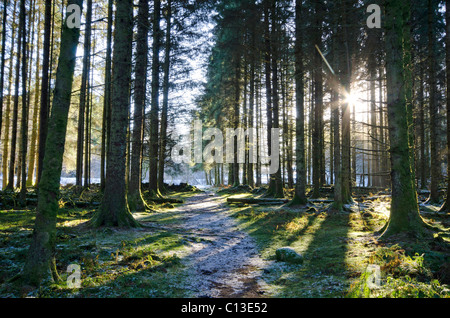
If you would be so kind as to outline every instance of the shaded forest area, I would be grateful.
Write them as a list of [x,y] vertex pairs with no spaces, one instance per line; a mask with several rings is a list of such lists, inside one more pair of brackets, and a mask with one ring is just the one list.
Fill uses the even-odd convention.
[[[278,254],[290,247],[300,253],[300,263],[284,269],[293,276],[285,277],[269,266],[261,269],[268,288],[254,288],[267,297],[449,297],[449,284],[450,134],[450,1],[346,0],[327,1],[317,0],[150,1],[138,0],[3,0],[1,4],[0,109],[1,168],[0,229],[1,297],[74,297],[109,297],[192,297],[171,285],[186,281],[187,251],[214,237],[184,223],[190,213],[227,215],[227,222],[251,236],[262,259],[290,263]],[[68,266],[81,263],[83,287],[70,287]],[[375,265],[382,278],[384,290],[368,286],[367,265]],[[218,295],[248,297],[247,290]],[[242,276],[248,286],[257,286],[256,279]],[[201,140],[197,140],[196,120],[201,122]],[[136,292],[134,278],[144,281]],[[212,225],[203,225],[214,233],[219,230]],[[304,292],[318,284],[312,295]],[[182,155],[185,161],[174,160]]]

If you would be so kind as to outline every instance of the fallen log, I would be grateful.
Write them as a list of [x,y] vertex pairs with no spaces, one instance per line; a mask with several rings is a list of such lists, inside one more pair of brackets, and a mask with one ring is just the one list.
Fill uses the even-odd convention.
[[335,201],[331,199],[309,199],[307,200],[311,203],[332,203]]
[[101,202],[96,202],[78,201],[66,201],[62,200],[62,202],[64,207],[79,208],[95,208],[99,206],[100,206]]
[[231,198],[227,198],[227,203],[232,204],[249,204],[270,205],[275,205],[288,203],[290,201],[287,199],[277,199],[267,198],[263,199],[259,198],[235,198],[229,197]]
[[184,203],[183,200],[172,198],[149,198],[148,200],[149,202],[160,203]]

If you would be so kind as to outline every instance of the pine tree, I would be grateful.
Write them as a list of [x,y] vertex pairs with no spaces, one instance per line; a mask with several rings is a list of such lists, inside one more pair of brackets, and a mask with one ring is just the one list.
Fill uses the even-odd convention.
[[8,0],[4,0],[3,5],[2,28],[1,60],[0,65],[0,120],[0,139],[2,135],[3,108],[3,103],[4,95],[3,97],[4,83],[5,66],[6,44],[6,28],[7,14]]
[[152,75],[151,102],[150,119],[149,164],[149,190],[152,196],[160,196],[157,177],[158,177],[158,150],[159,128],[159,105],[160,75],[160,64],[159,55],[161,47],[161,32],[160,28],[161,12],[161,0],[154,0],[153,25]]
[[[86,121],[87,115],[89,75],[90,74],[91,36],[92,8],[92,0],[87,0],[85,31],[84,42],[84,47],[83,64],[81,84],[80,93],[80,97],[78,117],[77,151],[76,166],[76,185],[80,188],[83,184],[82,178],[83,176],[83,159],[85,139],[87,139],[85,132],[85,126],[88,127],[88,122]],[[84,175],[88,175],[88,171],[84,171]]]
[[295,9],[296,16],[295,17],[296,32],[295,49],[295,72],[296,94],[296,109],[297,113],[296,124],[296,184],[294,196],[292,204],[307,204],[306,193],[306,184],[305,139],[304,124],[305,120],[304,111],[304,80],[303,41],[302,16],[302,0],[296,0]]
[[138,222],[135,220],[130,212],[127,200],[126,187],[126,177],[125,173],[126,165],[126,148],[128,121],[128,117],[130,105],[130,84],[131,80],[133,19],[132,0],[117,0],[116,5],[115,28],[113,62],[112,94],[111,115],[111,132],[110,149],[107,159],[105,188],[101,204],[98,210],[90,221],[91,225],[95,227],[106,226],[129,226],[133,227],[138,226]]
[[140,0],[139,3],[137,39],[135,77],[134,100],[134,109],[132,139],[131,168],[131,174],[130,181],[128,185],[128,200],[131,211],[142,210],[146,206],[141,192],[142,176],[142,156],[143,146],[142,144],[144,128],[144,113],[146,102],[146,97],[148,53],[149,13],[148,1]]
[[404,25],[409,18],[409,7],[403,5],[402,1],[396,0],[387,0],[386,5],[385,27],[386,31],[385,37],[386,65],[388,118],[390,145],[392,197],[390,217],[383,233],[384,237],[401,232],[412,232],[416,234],[423,232],[424,223],[419,214],[416,191],[410,164],[411,160],[409,148],[409,133],[406,113],[406,94],[404,82],[404,74],[403,53],[404,41],[410,41],[404,34]]
[[42,69],[42,78],[40,100],[39,132],[39,146],[38,169],[38,176],[37,180],[39,181],[42,173],[42,169],[45,152],[45,144],[47,137],[49,110],[49,81],[50,59],[51,32],[52,20],[52,0],[45,0],[44,19],[44,39],[43,46]]
[[[76,59],[76,49],[78,44],[80,32],[78,28],[69,28],[64,24],[62,30],[59,60],[56,75],[55,87],[52,110],[48,128],[48,139],[46,143],[45,155],[39,187],[38,205],[32,240],[24,267],[19,277],[24,283],[38,286],[44,281],[50,279],[55,280],[59,279],[56,269],[55,253],[56,241],[56,219],[59,206],[58,202],[67,124],[71,98],[74,71]],[[74,4],[82,8],[82,0],[68,0],[68,4]]]

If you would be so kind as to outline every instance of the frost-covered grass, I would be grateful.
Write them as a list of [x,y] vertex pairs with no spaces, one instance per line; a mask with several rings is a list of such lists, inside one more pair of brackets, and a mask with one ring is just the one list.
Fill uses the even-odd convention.
[[[436,208],[421,206],[422,216],[430,223],[442,229],[443,233],[437,240],[428,242],[418,241],[412,242],[396,236],[391,242],[379,242],[374,232],[382,227],[386,221],[389,207],[385,199],[364,202],[353,212],[331,213],[328,203],[315,203],[303,208],[281,206],[229,205],[226,212],[234,217],[241,231],[247,232],[254,238],[261,258],[268,261],[266,268],[261,268],[264,297],[290,298],[383,297],[449,297],[448,287],[450,276],[450,247],[447,229],[449,225],[448,215],[436,213]],[[191,246],[201,243],[213,248],[208,236],[201,236],[202,229],[195,229],[192,223],[188,231],[183,228],[186,212],[175,208],[182,204],[156,205],[156,212],[141,212],[133,214],[145,227],[134,229],[90,228],[86,223],[95,211],[91,209],[62,208],[58,214],[56,258],[61,281],[45,284],[39,289],[15,285],[7,280],[18,274],[23,266],[31,238],[36,209],[0,211],[0,297],[143,297],[180,298],[192,296],[192,270],[186,267],[191,256]],[[304,262],[300,265],[275,261],[275,249],[286,246],[292,247],[303,256]],[[76,289],[68,288],[67,281],[69,274],[66,270],[70,264],[79,264],[81,269],[81,287]],[[368,287],[366,270],[370,264],[380,267],[381,287],[375,290]],[[176,193],[177,198],[186,200],[198,194],[194,192]],[[252,196],[248,193],[222,193],[219,199],[222,203],[229,195]],[[216,203],[204,196],[211,213]],[[196,215],[197,205],[193,205],[192,215]]]
[[[93,229],[86,225],[95,210],[71,209],[64,208],[59,211],[58,216],[56,252],[57,268],[61,278],[61,282],[46,283],[39,290],[24,286],[17,286],[8,280],[19,273],[24,263],[31,238],[35,215],[35,209],[19,211],[15,210],[0,211],[0,297],[163,297],[168,298],[185,296],[189,291],[183,289],[179,284],[184,272],[179,256],[187,243],[186,238],[166,230],[153,227],[151,221],[156,222],[160,225],[173,223],[175,218],[171,208],[160,207],[156,213],[136,213],[135,217],[148,226],[137,229],[115,229],[109,228]],[[81,271],[81,289],[68,289],[67,280],[72,273],[67,273],[67,269],[70,264],[80,265]]]
[[[242,206],[234,207],[234,216],[239,220],[241,228],[247,231],[257,240],[262,257],[274,259],[276,249],[285,246],[291,247],[304,256],[304,263],[300,265],[292,265],[276,262],[269,268],[264,270],[264,280],[273,297],[312,297],[316,298],[345,297],[436,297],[446,297],[450,295],[445,283],[449,283],[450,244],[446,239],[433,242],[413,242],[397,238],[390,242],[380,243],[374,233],[383,226],[387,219],[384,209],[387,203],[383,200],[366,204],[364,208],[356,213],[330,213],[327,204],[311,204],[307,207],[297,209],[284,207]],[[391,246],[401,246],[403,253],[397,264],[399,268],[408,268],[407,264],[411,265],[413,259],[417,261],[416,254],[421,256],[420,271],[428,275],[413,276],[411,271],[399,271],[394,275],[381,263],[376,261],[378,255]],[[382,288],[372,293],[359,293],[360,287],[365,284],[367,268],[370,264],[380,266]],[[435,217],[426,219],[434,224],[441,225],[442,220]]]

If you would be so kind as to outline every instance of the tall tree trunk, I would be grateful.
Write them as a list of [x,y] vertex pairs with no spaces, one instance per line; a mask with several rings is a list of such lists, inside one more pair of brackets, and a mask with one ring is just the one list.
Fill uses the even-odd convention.
[[384,74],[382,65],[382,61],[379,61],[379,104],[380,138],[380,146],[381,144],[380,151],[380,165],[380,169],[384,175],[381,178],[381,184],[383,187],[387,187],[389,182],[388,181],[388,176],[387,176],[389,168],[388,165],[387,151],[388,147],[388,140],[386,130],[384,127],[386,121],[385,119],[384,102],[385,104],[383,93],[383,78]]
[[[273,87],[272,96],[273,127],[275,129],[280,128],[280,110],[279,106],[278,83],[278,63],[279,43],[276,41],[279,40],[278,23],[277,18],[278,20],[277,5],[276,7],[277,0],[272,0],[272,35],[271,33],[272,40],[272,73],[273,71],[272,82]],[[279,166],[278,169],[273,175],[273,177],[275,184],[275,188],[274,197],[279,198],[284,198],[283,181],[281,175],[281,170]],[[280,158],[280,154],[278,154],[278,162],[281,162]],[[279,135],[275,137],[279,139]]]
[[[426,146],[425,139],[425,115],[424,80],[421,80],[419,83],[419,100],[418,121],[420,141],[419,154],[420,152],[419,159],[419,164],[420,186],[421,189],[426,189],[427,185],[427,179],[426,174],[427,168],[427,159],[425,155],[426,151],[425,150]],[[424,79],[424,66],[421,62],[420,69],[420,74],[419,78]]]
[[422,231],[424,224],[419,214],[416,191],[411,168],[411,162],[409,146],[408,123],[405,114],[407,105],[404,81],[403,49],[405,41],[410,39],[404,37],[404,25],[409,17],[409,8],[399,0],[387,0],[385,4],[386,14],[385,18],[386,28],[385,42],[386,56],[387,96],[391,167],[392,197],[390,215],[383,237],[402,232],[412,232],[416,234]]
[[296,0],[295,9],[295,32],[296,36],[295,47],[295,76],[296,108],[297,117],[296,118],[296,183],[294,197],[292,201],[291,201],[294,206],[296,204],[303,205],[307,203],[306,194],[306,173],[305,150],[305,134],[304,95],[304,82],[303,78],[304,74],[303,49],[303,45],[302,0]]
[[[257,50],[256,45],[256,32],[255,23],[251,23],[250,38],[251,46],[250,51],[250,63],[249,86],[249,125],[247,125],[251,128],[257,127],[257,124],[255,127],[255,71],[256,73],[255,66],[256,61],[255,60],[256,56],[255,51]],[[248,182],[249,186],[254,187],[255,185],[255,178],[254,174],[255,172],[255,168],[254,161],[249,160],[248,165]],[[252,143],[250,146],[252,150],[255,147],[258,140],[253,138]]]
[[445,16],[446,24],[446,33],[445,37],[446,49],[446,55],[445,59],[446,65],[446,91],[447,121],[447,191],[446,200],[442,207],[441,206],[441,211],[449,212],[450,202],[450,0],[445,0],[446,8]]
[[[11,96],[13,77],[13,71],[14,52],[12,51],[10,52],[9,67],[8,92],[8,96],[6,102],[5,127],[4,139],[2,157],[3,155],[2,166],[2,174],[3,178],[2,185],[2,189],[6,188],[8,184],[8,160],[10,128],[11,106]],[[14,6],[12,20],[12,24],[11,47],[15,46],[16,23],[17,1],[14,1]]]
[[[271,156],[271,151],[272,137],[271,133],[273,126],[273,108],[272,87],[271,83],[272,79],[272,65],[271,67],[272,49],[270,27],[269,11],[270,5],[270,0],[264,0],[264,28],[265,46],[264,50],[265,72],[266,99],[267,135],[267,151],[269,156]],[[268,181],[269,183],[269,187],[267,193],[268,196],[274,195],[275,191],[275,179],[273,175],[271,175]]]
[[146,102],[146,96],[148,53],[149,13],[149,8],[148,1],[140,0],[137,20],[138,30],[137,36],[135,78],[134,101],[134,111],[132,136],[131,169],[131,174],[130,181],[128,185],[128,202],[131,211],[135,211],[145,209],[145,203],[141,193],[142,177],[142,144],[144,129],[144,113]]
[[22,54],[27,54],[24,52],[22,52],[22,48],[23,34],[26,32],[23,27],[23,21],[25,18],[25,6],[21,1],[19,12],[19,27],[18,31],[17,52],[17,56],[15,74],[15,85],[14,98],[13,113],[12,130],[11,141],[10,162],[8,176],[8,184],[6,188],[7,190],[12,191],[14,188],[14,181],[16,157],[17,141],[18,124],[19,102],[19,96],[20,74],[22,59],[21,60]]
[[39,144],[38,177],[37,179],[39,183],[42,172],[42,168],[45,151],[45,144],[47,137],[49,106],[49,80],[50,58],[50,49],[52,17],[52,0],[45,0],[44,33],[42,68],[42,76],[40,109],[39,130]]
[[[323,79],[322,60],[318,51],[314,50],[313,64],[314,69],[313,73],[314,99],[314,103],[312,139],[312,155],[313,161],[312,165],[313,183],[313,192],[312,197],[316,198],[320,196],[320,187],[324,184],[323,175],[323,129],[322,125],[323,117]],[[321,48],[322,36],[323,10],[322,5],[323,7],[322,1],[315,1],[314,10],[314,32],[313,37],[314,44]]]
[[152,82],[151,101],[150,120],[149,165],[149,191],[152,196],[160,196],[157,177],[158,177],[158,156],[159,122],[158,115],[159,117],[159,87],[160,89],[159,71],[160,65],[159,56],[161,44],[161,32],[160,28],[161,12],[161,0],[154,0],[153,27],[153,39]]
[[[85,132],[85,124],[87,127],[86,116],[86,107],[88,100],[88,85],[90,69],[91,33],[92,7],[92,0],[87,0],[87,6],[85,30],[84,41],[84,48],[83,65],[81,81],[80,96],[78,119],[77,147],[76,166],[76,185],[80,188],[83,184],[82,178],[83,176],[83,161]],[[85,175],[88,171],[84,171]]]
[[110,132],[111,120],[110,122],[111,112],[111,69],[112,63],[111,59],[112,53],[112,37],[113,15],[113,0],[108,0],[107,34],[107,38],[105,64],[105,91],[103,107],[102,132],[101,149],[100,185],[102,192],[105,187],[105,179],[106,159],[109,148]]
[[375,174],[379,174],[378,159],[379,150],[378,143],[379,145],[378,136],[377,120],[376,101],[376,86],[375,88],[377,72],[376,57],[376,46],[378,43],[375,32],[375,30],[370,30],[369,36],[368,55],[367,65],[369,76],[370,110],[370,120],[371,128],[370,126],[371,145],[371,149],[373,150],[370,161],[370,169],[373,175],[372,180],[371,186],[379,186],[379,177]]
[[[243,65],[244,70],[243,81],[243,105],[242,114],[243,112],[242,121],[243,129],[246,130],[248,129],[248,112],[247,108],[248,102],[248,54],[244,52]],[[248,176],[249,142],[248,136],[244,136],[244,162],[242,165],[242,185],[248,185],[248,180],[247,176]],[[244,43],[246,41],[244,38]]]
[[[235,53],[234,60],[235,58],[234,65],[234,90],[233,113],[233,121],[234,129],[238,129],[240,122],[240,110],[239,112],[240,104],[240,81],[241,73],[240,56],[238,52],[233,52]],[[239,167],[238,158],[238,136],[233,137],[234,149],[233,162],[232,166],[233,176],[233,186],[236,186],[240,185]]]
[[[351,194],[352,175],[351,170],[351,122],[350,118],[351,112],[349,100],[344,100],[342,103],[342,171],[341,175],[342,179],[342,199],[344,204],[352,201]],[[347,7],[347,0],[343,0],[341,7],[342,24],[343,50],[341,57],[340,67],[342,71],[341,83],[345,94],[350,94],[350,81],[351,71],[348,33],[348,29],[346,13]]]
[[111,117],[111,134],[110,149],[107,160],[106,175],[106,183],[103,198],[99,209],[91,220],[91,224],[95,227],[104,226],[115,226],[134,227],[139,225],[130,212],[127,200],[126,187],[126,164],[128,119],[130,103],[130,90],[132,59],[133,17],[133,11],[132,0],[117,0],[116,4],[115,33],[114,40],[112,94]]
[[[272,66],[273,76],[272,80],[273,88],[273,96],[272,94],[273,102],[273,128],[276,129],[280,128],[279,100],[278,85],[278,71],[279,43],[278,16],[276,3],[278,1],[274,0],[272,2],[272,50]],[[279,198],[284,198],[284,190],[280,166],[278,169],[273,175],[275,182],[275,189],[274,197]],[[281,162],[280,157],[282,156],[278,152],[278,162]],[[277,135],[276,138],[280,138]],[[273,153],[272,156],[273,159]]]
[[[79,28],[70,29],[65,24],[62,30],[60,54],[56,78],[52,112],[48,127],[49,131],[39,189],[38,205],[31,245],[29,249],[26,261],[21,276],[22,280],[26,283],[38,286],[43,281],[49,278],[57,279],[55,259],[56,229],[56,222],[61,175],[69,108],[71,96],[74,70],[76,59],[76,50],[79,38]],[[68,4],[75,4],[82,7],[82,0],[69,0]]]
[[169,95],[170,73],[170,55],[172,51],[171,41],[172,15],[172,0],[167,0],[166,17],[165,59],[163,67],[164,78],[163,79],[163,98],[161,115],[160,140],[159,158],[158,169],[158,175],[159,191],[164,190],[164,177],[165,163],[167,140],[168,116]]
[[[35,171],[36,161],[36,153],[38,133],[38,122],[39,102],[40,82],[39,84],[40,64],[40,47],[41,41],[40,36],[37,37],[36,54],[36,67],[35,80],[34,101],[33,120],[31,137],[30,144],[30,152],[28,164],[27,185],[29,187],[33,185],[33,176]],[[38,6],[37,15],[37,31],[39,35],[41,28],[40,25],[40,12]]]
[[[7,12],[8,0],[4,0],[3,5],[2,31],[2,43],[0,69],[0,141],[1,139],[2,131],[3,109],[3,103],[4,95],[3,97],[4,83],[4,72],[5,68],[6,40],[6,30]],[[5,160],[5,156],[3,156],[3,160]]]
[[440,170],[439,149],[438,145],[439,141],[438,120],[438,114],[436,78],[436,74],[435,65],[436,61],[435,50],[435,37],[434,26],[435,8],[433,0],[428,0],[428,52],[429,74],[429,104],[430,126],[430,149],[431,165],[430,192],[429,203],[439,203],[439,192]]
[[26,193],[27,189],[26,182],[27,152],[28,130],[28,109],[27,98],[28,100],[27,91],[27,70],[28,72],[27,61],[28,57],[27,55],[26,20],[26,9],[25,0],[21,1],[21,6],[20,10],[22,14],[20,16],[20,20],[22,31],[23,29],[22,36],[22,103],[21,126],[20,155],[21,159],[20,172],[17,173],[21,175],[21,182],[19,200],[21,205],[24,206],[26,205]]
[[[337,79],[335,75],[335,85],[336,85],[331,94],[332,123],[333,129],[333,148],[334,192],[333,206],[336,210],[341,211],[344,203],[343,198],[342,184],[343,180],[342,177],[341,132],[341,104],[342,102],[340,97],[342,95],[342,87]],[[333,22],[334,33],[332,42],[333,50],[333,64],[336,69],[341,69],[341,60],[338,49],[339,35],[338,22],[336,18]]]
[[[261,156],[260,156],[263,145],[262,140],[263,140],[262,135],[262,111],[260,101],[260,95],[261,85],[259,72],[257,72],[257,77],[255,80],[255,117],[256,131],[257,129],[256,138],[257,157],[256,170],[256,181],[255,185],[259,188],[262,184],[261,161]],[[258,68],[261,66],[260,64]]]

